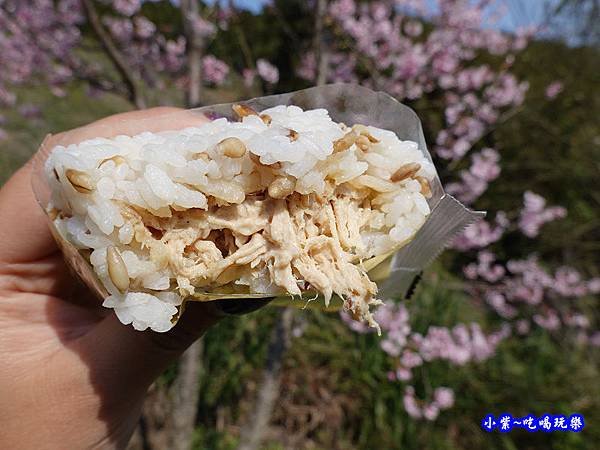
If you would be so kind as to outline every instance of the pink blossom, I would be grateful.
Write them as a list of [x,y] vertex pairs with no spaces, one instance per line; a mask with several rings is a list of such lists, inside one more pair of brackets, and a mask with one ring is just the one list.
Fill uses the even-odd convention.
[[407,334],[410,332],[409,317],[408,309],[402,304],[396,304],[390,301],[387,301],[375,311],[375,319],[386,329],[396,332],[400,332],[403,334]]
[[330,3],[329,10],[330,13],[333,18],[344,20],[347,17],[355,15],[356,9],[356,5],[354,0],[337,0]]
[[135,34],[136,32],[137,36],[143,39],[147,39],[151,37],[156,31],[156,27],[154,23],[149,20],[145,17],[141,16],[138,16],[134,18]]
[[389,355],[394,357],[399,356],[403,344],[399,344],[395,341],[391,339],[383,339],[380,344],[381,349]]
[[439,413],[439,408],[436,404],[432,403],[427,405],[423,408],[423,416],[426,420],[431,421],[433,421],[438,417]]
[[104,23],[108,28],[113,37],[119,41],[123,42],[128,41],[133,38],[134,32],[134,27],[132,21],[125,18],[107,17],[103,19]]
[[530,332],[530,323],[529,321],[525,319],[521,319],[516,322],[516,329],[519,334],[524,335]]
[[533,317],[534,322],[541,327],[547,330],[552,331],[557,330],[561,325],[560,320],[558,316],[554,310],[550,310],[543,314],[535,314]]
[[430,421],[434,421],[439,415],[440,411],[451,408],[454,403],[454,393],[452,389],[444,387],[439,387],[435,389],[433,396],[433,400],[429,402],[417,400],[415,396],[415,391],[413,386],[406,386],[403,397],[403,403],[405,410],[409,416],[415,419],[424,419]]
[[217,30],[214,24],[206,20],[200,16],[193,15],[190,21],[192,26],[200,38],[206,39],[211,37],[215,34]]
[[555,273],[553,288],[559,295],[567,297],[571,296],[578,297],[586,295],[588,290],[586,284],[582,282],[582,278],[579,272],[570,267],[563,266],[557,269]]
[[532,26],[528,27],[521,27],[517,29],[515,35],[516,39],[514,39],[512,47],[514,50],[519,51],[523,50],[539,30],[537,27]]
[[[217,11],[217,15],[216,19],[220,28],[224,30],[228,30],[229,22],[233,16],[234,12],[227,4],[222,4],[220,8]],[[265,7],[271,5],[272,1],[270,0],[263,0],[263,6]]]
[[537,236],[543,224],[566,216],[566,209],[562,207],[557,206],[546,208],[546,202],[544,198],[530,191],[524,192],[524,206],[519,219],[519,227],[526,236],[532,238]]
[[566,314],[563,319],[566,325],[577,328],[587,328],[591,325],[588,317],[580,313],[575,313],[573,314]]
[[50,84],[54,85],[63,84],[72,79],[73,75],[73,71],[69,68],[61,65],[56,65],[53,72],[48,75],[48,80]]
[[229,72],[229,67],[226,63],[212,55],[207,55],[202,60],[202,64],[203,76],[206,81],[214,84],[219,85],[223,83]]
[[451,152],[453,159],[459,159],[463,157],[471,148],[470,142],[462,137],[455,140],[451,145]]
[[403,404],[407,414],[413,418],[418,419],[422,417],[422,412],[418,404],[414,395],[414,389],[412,386],[408,386],[405,391],[403,398]]
[[[488,273],[490,267],[486,258],[475,264],[471,263],[466,266],[465,272],[471,280],[483,280],[489,284],[470,287],[473,294],[485,298],[488,303],[500,316],[509,319],[517,316],[519,304],[534,305],[539,305],[533,313],[533,323],[549,330],[557,330],[561,325],[560,318],[555,310],[547,305],[547,299],[558,297],[563,298],[577,298],[594,293],[590,290],[590,280],[585,280],[578,271],[569,267],[561,267],[552,274],[540,266],[535,257],[530,257],[524,260],[511,260],[505,263],[506,275],[498,279]],[[588,319],[582,314],[568,310],[562,313],[564,325],[574,328],[587,328],[589,324]],[[521,318],[515,323],[516,331],[520,334],[525,334],[529,331],[530,321],[526,318]]]
[[333,53],[329,55],[330,70],[330,75],[333,82],[355,83],[357,79],[355,74],[356,60],[355,56],[342,53]]
[[[446,190],[451,194],[456,196],[460,200],[468,204],[472,203],[484,193],[489,184],[499,176],[501,170],[499,164],[500,156],[496,150],[489,148],[485,148],[478,153],[473,154],[471,160],[471,166],[466,170],[460,171],[460,181],[449,183]],[[459,157],[461,153],[457,153],[455,149],[453,153]]]
[[492,105],[499,107],[504,107],[513,104],[519,104],[523,102],[524,95],[528,88],[528,84],[524,82],[522,83],[518,83],[517,78],[510,74],[504,74],[499,77],[497,84],[486,89],[485,93],[486,97]]
[[404,393],[403,400],[404,407],[406,411],[412,418],[419,419],[423,418],[429,421],[434,421],[439,415],[440,411],[451,408],[454,403],[454,393],[452,389],[444,387],[439,387],[435,389],[432,402],[428,403],[423,401],[418,401],[415,396],[414,388],[411,386],[407,386]]
[[[456,365],[462,365],[472,360],[479,361],[491,357],[499,343],[510,335],[510,327],[503,327],[487,336],[475,322],[469,325],[460,324],[451,329],[443,327],[430,326],[425,336],[412,331],[410,324],[410,317],[405,305],[386,302],[375,313],[375,318],[380,325],[384,336],[380,343],[381,349],[398,362],[394,375],[394,379],[400,381],[409,381],[412,377],[411,369],[430,361],[438,359],[444,360]],[[414,406],[420,411],[414,398],[408,389],[405,400],[407,411]],[[350,319],[348,314],[342,312],[342,318],[354,329],[356,323]],[[442,394],[441,406],[447,404]],[[433,406],[440,409],[440,405],[434,402]],[[364,324],[358,331],[364,331]],[[448,392],[439,391],[443,394]]]
[[54,96],[59,97],[61,98],[66,96],[67,94],[66,90],[62,87],[56,86],[51,86],[50,89],[50,91]]
[[264,59],[258,59],[256,64],[257,68],[257,72],[260,77],[268,83],[272,84],[276,84],[279,79],[279,72],[277,68]]
[[453,406],[455,398],[454,396],[454,392],[452,389],[445,387],[437,387],[434,392],[434,401],[438,406],[442,410],[451,408]]
[[493,309],[497,313],[502,317],[506,319],[510,319],[515,317],[518,313],[517,309],[508,302],[504,294],[490,287],[484,294],[485,300]]
[[600,347],[600,331],[598,331],[594,333],[589,337],[588,341],[591,345],[596,347]]
[[314,54],[309,52],[304,54],[301,59],[300,64],[296,70],[296,74],[301,78],[309,81],[313,81],[316,76],[316,62]]
[[406,79],[414,78],[425,66],[428,60],[423,47],[419,45],[415,45],[408,49],[396,58],[394,62],[395,69],[394,73],[401,78]]
[[423,31],[423,27],[421,23],[417,21],[411,20],[412,21],[407,21],[404,25],[403,29],[405,33],[409,36],[414,37],[420,36],[421,35]]
[[495,339],[493,335],[487,336],[483,333],[478,323],[473,323],[471,326],[471,350],[472,358],[476,361],[482,361],[488,359],[495,353],[496,347]]
[[[500,240],[504,234],[509,224],[504,213],[501,211],[497,213],[494,224],[482,219],[467,227],[461,234],[457,236],[453,242],[453,247],[462,251],[487,247],[491,244]],[[469,273],[473,273],[471,268]]]
[[254,82],[255,76],[256,76],[256,72],[254,70],[245,68],[242,73],[242,74],[244,81],[244,85],[248,87],[251,87]]
[[[162,59],[164,66],[166,70],[171,72],[175,72],[181,68],[184,63],[183,59],[185,55],[186,41],[184,37],[180,36],[176,41],[172,40],[167,41],[165,47],[164,58]],[[203,62],[204,65],[204,59]]]
[[588,281],[587,290],[588,288],[589,293],[594,294],[600,293],[600,278],[593,278]]
[[494,283],[504,277],[506,271],[502,265],[494,263],[496,259],[494,254],[487,250],[478,252],[478,263],[472,263],[465,267],[465,273],[469,279],[474,279],[479,277],[491,283]]
[[445,111],[445,116],[447,124],[453,125],[457,123],[459,118],[461,114],[465,108],[463,104],[457,103],[459,104],[453,104],[448,106]]
[[556,97],[563,91],[564,87],[563,83],[560,81],[556,80],[551,83],[546,87],[545,91],[545,95],[547,99],[553,99]]
[[440,327],[430,327],[427,334],[418,345],[419,352],[425,361],[430,361],[434,359],[444,359],[456,365],[463,365],[473,359],[479,361],[489,358],[494,352],[496,347],[500,341],[506,337],[506,330],[501,330],[495,334],[494,333],[487,336],[483,334],[478,324],[472,323],[469,328],[464,325],[459,325],[450,330]]
[[340,316],[342,320],[349,328],[358,333],[362,334],[371,333],[375,330],[363,322],[358,321],[353,319],[349,313],[344,311],[340,311]]
[[406,368],[410,369],[421,365],[423,362],[422,358],[416,353],[410,350],[405,350],[402,354],[400,359],[400,363]]
[[403,381],[407,381],[411,379],[412,378],[412,374],[411,370],[403,367],[399,367],[396,371],[396,376],[398,380]]
[[3,89],[0,85],[0,104],[5,104],[3,105],[11,106],[15,104],[16,100],[16,95],[13,93]]
[[[13,87],[48,77],[52,85],[66,72],[64,68],[77,59],[72,50],[80,43],[81,33],[78,27],[82,19],[80,2],[73,0],[64,0],[57,2],[46,0],[39,0],[35,2],[23,2],[11,1],[1,2],[0,13],[0,67],[0,104],[12,106],[16,101],[16,96],[11,91]],[[55,67],[61,74],[55,73]],[[50,89],[58,89],[55,85]]]
[[114,9],[121,14],[127,16],[131,16],[140,10],[141,6],[141,0],[112,0],[112,4]]
[[495,123],[499,116],[499,114],[497,110],[493,108],[490,104],[482,103],[474,112],[475,116],[479,118],[482,121],[488,124],[492,124]]
[[85,17],[81,8],[81,4],[80,0],[59,0],[57,7],[58,14],[64,24],[75,25],[82,23]]
[[371,3],[371,14],[373,18],[376,22],[382,23],[386,21],[391,13],[389,5],[380,1]]

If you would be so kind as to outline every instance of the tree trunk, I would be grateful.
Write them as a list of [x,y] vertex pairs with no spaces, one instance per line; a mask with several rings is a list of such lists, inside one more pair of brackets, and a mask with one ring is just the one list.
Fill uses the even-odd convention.
[[114,42],[109,32],[107,32],[102,23],[92,0],[83,0],[82,2],[87,19],[94,33],[98,39],[106,54],[118,73],[127,91],[129,99],[137,109],[142,109],[146,107],[146,102],[143,93],[139,86],[139,77],[131,67],[127,63],[126,59]]
[[203,351],[203,340],[199,339],[183,354],[179,362],[179,370],[178,375],[171,388],[171,402],[172,409],[171,414],[172,424],[170,432],[172,440],[168,448],[175,450],[188,450],[191,448],[192,438],[196,420],[199,396],[199,381],[201,374],[201,358]]
[[271,335],[268,351],[266,365],[263,374],[263,378],[259,388],[255,407],[247,423],[242,429],[240,435],[240,444],[236,450],[254,450],[258,449],[270,420],[275,402],[279,393],[281,369],[283,359],[290,344],[294,310],[290,308],[284,308],[281,313],[278,321]]
[[327,8],[328,4],[327,0],[317,0],[317,7],[315,13],[315,36],[313,45],[316,65],[316,83],[319,87],[327,82],[329,63],[328,38],[324,23],[327,12]]
[[176,379],[170,387],[162,386],[155,384],[151,387],[145,401],[140,422],[128,446],[128,450],[189,450],[192,444],[192,440],[196,419],[199,394],[199,380],[201,376],[201,359],[203,351],[203,339],[201,338],[192,345],[181,357],[178,364],[178,373]]
[[201,105],[202,97],[202,59],[204,47],[203,39],[199,34],[196,27],[194,25],[194,21],[199,18],[199,7],[198,0],[181,0],[181,11],[183,18],[184,29],[187,45],[188,71],[189,83],[186,98],[186,103],[188,107],[195,107]]

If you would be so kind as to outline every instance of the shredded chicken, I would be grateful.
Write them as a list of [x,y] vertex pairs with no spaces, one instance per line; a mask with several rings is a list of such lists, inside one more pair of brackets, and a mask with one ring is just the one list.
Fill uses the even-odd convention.
[[330,188],[328,197],[295,193],[285,199],[274,199],[268,196],[249,196],[243,203],[200,210],[173,211],[170,217],[159,218],[142,210],[136,210],[130,207],[122,207],[124,217],[133,227],[138,246],[149,248],[152,260],[161,267],[168,267],[174,273],[182,295],[190,294],[195,287],[210,289],[230,283],[266,269],[272,282],[284,292],[294,295],[313,290],[322,294],[327,305],[334,293],[340,296],[356,317],[375,325],[368,306],[380,303],[375,299],[377,288],[357,262],[364,250],[360,232],[372,215],[371,209],[364,206],[366,195],[341,188],[336,190]]

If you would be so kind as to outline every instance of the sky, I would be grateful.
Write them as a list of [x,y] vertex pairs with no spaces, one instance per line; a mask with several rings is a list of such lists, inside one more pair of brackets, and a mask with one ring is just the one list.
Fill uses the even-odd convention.
[[267,1],[265,0],[235,0],[235,2],[239,7],[247,9],[254,12],[257,12],[261,10],[263,4],[267,3]]
[[544,22],[546,14],[547,5],[557,4],[557,0],[503,0],[507,11],[498,25],[503,30],[511,31],[523,26],[538,25]]
[[[556,3],[556,0],[498,0],[505,5],[506,12],[496,26],[507,31],[513,31],[521,27],[525,27],[531,25],[536,25],[544,21],[545,5],[549,3]],[[249,10],[253,12],[259,12],[263,6],[269,0],[233,0],[238,7]]]
[[[256,13],[260,11],[264,4],[268,3],[269,0],[234,0],[234,4],[239,8],[248,10]],[[212,4],[217,0],[207,0],[206,3]]]

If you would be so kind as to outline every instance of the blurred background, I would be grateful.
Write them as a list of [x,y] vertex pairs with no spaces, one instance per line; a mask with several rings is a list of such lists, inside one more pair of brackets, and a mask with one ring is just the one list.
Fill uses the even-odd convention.
[[[332,82],[350,82],[387,92],[414,109],[423,122],[427,141],[447,190],[471,207],[488,211],[487,218],[465,230],[426,272],[411,299],[389,299],[377,314],[383,330],[381,338],[336,313],[270,307],[242,318],[228,318],[214,328],[151,388],[142,420],[130,445],[131,449],[595,449],[600,441],[599,325],[600,255],[600,0],[242,0],[238,1],[42,0],[0,0],[0,185],[30,157],[46,134],[69,129],[113,113],[158,105],[197,106],[281,92]],[[479,424],[486,414],[583,414],[587,425],[582,433],[484,433]]]

